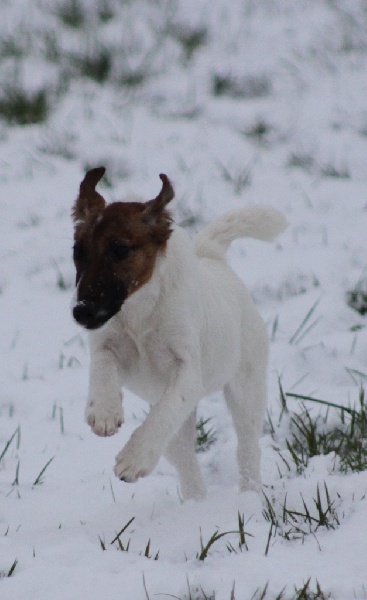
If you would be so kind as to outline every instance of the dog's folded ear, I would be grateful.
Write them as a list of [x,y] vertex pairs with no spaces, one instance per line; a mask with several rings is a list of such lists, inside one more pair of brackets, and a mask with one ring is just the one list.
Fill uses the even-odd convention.
[[143,212],[143,217],[144,221],[150,224],[154,224],[162,213],[166,206],[174,197],[174,191],[171,183],[168,177],[164,174],[160,174],[159,176],[162,182],[162,187],[160,193],[153,199],[145,203],[145,208]]
[[105,167],[98,167],[88,171],[80,185],[79,195],[76,200],[72,210],[72,216],[75,223],[85,221],[91,214],[100,212],[105,206],[105,200],[95,189],[97,184],[103,176],[105,172]]

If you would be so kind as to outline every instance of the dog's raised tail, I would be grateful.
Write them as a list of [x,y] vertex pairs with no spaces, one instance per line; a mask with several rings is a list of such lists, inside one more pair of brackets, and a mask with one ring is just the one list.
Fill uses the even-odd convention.
[[208,226],[203,231],[199,233],[195,240],[195,249],[198,256],[203,257],[223,259],[228,247],[235,239],[248,237],[268,242],[275,240],[280,233],[285,230],[288,224],[287,220],[282,212],[272,207],[263,205],[257,205],[231,211],[226,213]]

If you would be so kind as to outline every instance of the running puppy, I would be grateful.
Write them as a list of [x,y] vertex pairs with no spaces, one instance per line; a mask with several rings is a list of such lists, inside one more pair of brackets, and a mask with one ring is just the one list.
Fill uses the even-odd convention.
[[222,389],[232,415],[238,441],[237,452],[242,490],[257,489],[260,483],[260,453],[259,444],[266,402],[266,378],[268,343],[265,327],[243,284],[227,264],[224,253],[231,242],[242,236],[268,241],[275,239],[286,227],[286,219],[278,210],[264,206],[248,207],[225,214],[199,234],[193,244],[182,229],[173,225],[167,205],[175,195],[167,175],[161,175],[162,189],[156,198],[147,202],[115,202],[108,205],[95,188],[106,170],[102,167],[89,170],[80,186],[80,192],[72,211],[75,228],[74,259],[76,270],[76,297],[73,309],[74,320],[90,331],[90,380],[85,419],[97,436],[114,435],[123,422],[122,385],[149,402],[152,408],[144,423],[138,427],[116,458],[115,475],[123,481],[132,482],[151,473],[163,453],[178,470],[183,498],[202,498],[206,493],[195,452],[196,429],[195,416],[197,403],[203,397]]

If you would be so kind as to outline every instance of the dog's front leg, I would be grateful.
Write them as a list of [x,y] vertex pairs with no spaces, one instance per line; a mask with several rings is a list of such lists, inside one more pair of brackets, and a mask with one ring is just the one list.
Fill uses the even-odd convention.
[[116,458],[115,473],[118,478],[127,482],[135,482],[138,478],[146,476],[151,473],[167,446],[170,440],[180,429],[195,408],[198,401],[203,396],[201,383],[198,384],[198,371],[192,367],[192,361],[178,360],[175,373],[162,399],[152,407],[150,412],[143,424],[136,429],[125,446]]
[[96,435],[103,436],[110,436],[116,433],[123,422],[122,394],[120,384],[117,360],[114,354],[108,349],[101,349],[91,353],[90,376],[88,398],[85,414],[86,421]]

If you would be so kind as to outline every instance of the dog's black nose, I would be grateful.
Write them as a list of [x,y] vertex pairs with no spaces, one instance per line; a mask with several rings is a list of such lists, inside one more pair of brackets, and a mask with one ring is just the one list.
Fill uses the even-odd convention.
[[92,323],[93,323],[96,317],[97,313],[97,307],[95,303],[91,301],[83,301],[76,304],[73,309],[73,317],[80,325],[88,327]]

